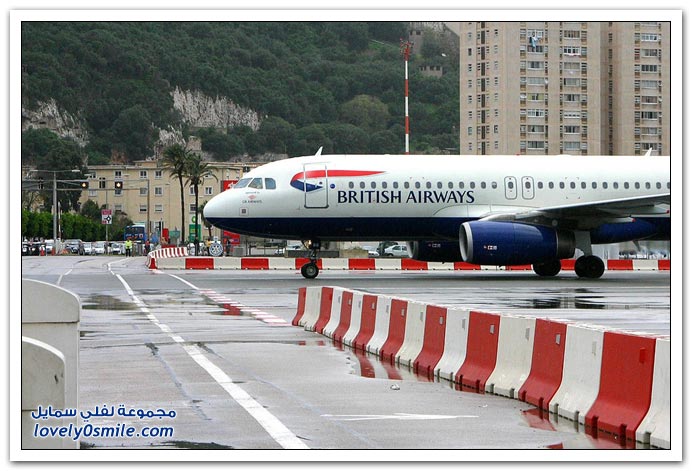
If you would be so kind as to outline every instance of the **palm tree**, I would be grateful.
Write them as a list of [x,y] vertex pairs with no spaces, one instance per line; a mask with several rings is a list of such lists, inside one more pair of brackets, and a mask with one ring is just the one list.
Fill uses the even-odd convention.
[[193,187],[195,198],[195,254],[199,254],[199,241],[198,220],[199,208],[198,199],[199,193],[198,189],[200,184],[202,184],[206,176],[211,176],[218,180],[216,176],[211,173],[207,162],[203,162],[201,155],[194,153],[189,153],[189,156],[186,162],[185,175],[187,178],[187,183]]
[[181,237],[180,241],[185,242],[185,213],[184,190],[184,185],[183,180],[186,176],[186,164],[191,153],[183,146],[179,144],[174,144],[164,150],[163,155],[159,162],[163,168],[168,169],[171,174],[171,178],[176,177],[180,183],[181,209]]
[[204,208],[208,202],[208,200],[200,205],[199,210],[201,221],[204,226],[208,231],[208,236],[210,240],[212,237],[212,230],[213,226],[204,216]]

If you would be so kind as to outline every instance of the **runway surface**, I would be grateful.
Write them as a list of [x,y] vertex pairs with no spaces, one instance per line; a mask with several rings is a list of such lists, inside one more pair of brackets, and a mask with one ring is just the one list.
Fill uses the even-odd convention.
[[[305,281],[296,271],[148,271],[143,258],[69,257],[23,257],[21,276],[56,284],[79,295],[82,305],[80,349],[80,409],[87,410],[101,405],[176,410],[176,418],[158,421],[175,429],[172,437],[90,438],[81,445],[100,449],[179,448],[254,450],[308,449],[343,450],[474,450],[482,460],[489,450],[538,450],[557,448],[576,450],[620,449],[620,444],[586,435],[571,422],[543,416],[528,404],[491,395],[456,391],[446,382],[433,382],[360,353],[335,345],[323,336],[289,325],[296,312],[298,287],[313,285],[329,285],[453,306],[457,305],[501,313],[518,313],[662,335],[671,334],[671,288],[669,272],[607,272],[601,280],[582,280],[569,273],[550,280],[519,272],[455,273],[417,272],[323,272],[317,280]],[[232,316],[213,299],[218,294],[255,310],[253,315]]]

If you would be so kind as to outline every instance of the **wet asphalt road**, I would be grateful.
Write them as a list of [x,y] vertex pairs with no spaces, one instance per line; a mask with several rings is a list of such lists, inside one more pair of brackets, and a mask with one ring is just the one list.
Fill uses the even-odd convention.
[[[368,450],[477,450],[481,459],[487,450],[598,449],[618,449],[619,445],[587,436],[570,423],[541,417],[527,404],[494,396],[456,391],[446,382],[431,382],[406,371],[332,344],[327,338],[289,325],[296,309],[298,288],[310,284],[331,285],[449,305],[462,305],[486,310],[565,319],[657,334],[670,334],[670,276],[668,272],[609,272],[600,280],[579,280],[572,274],[548,280],[522,273],[323,272],[317,280],[307,281],[294,272],[190,271],[147,271],[143,258],[69,257],[24,257],[21,276],[56,284],[77,294],[82,302],[80,346],[80,411],[104,405],[149,410],[174,410],[177,417],[152,419],[146,425],[168,426],[174,432],[169,437],[91,438],[81,441],[82,448],[113,449],[204,449],[268,451],[285,449]],[[222,296],[258,311],[252,315],[232,316],[214,297]],[[146,424],[138,418],[103,417],[104,425],[124,422],[139,428]],[[250,457],[265,460],[270,454]]]

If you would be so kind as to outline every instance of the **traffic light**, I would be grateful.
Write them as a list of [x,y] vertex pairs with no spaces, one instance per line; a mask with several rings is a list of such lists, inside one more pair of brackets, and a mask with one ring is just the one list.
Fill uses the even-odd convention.
[[119,190],[123,189],[123,181],[115,181],[114,184],[114,188]]
[[86,181],[80,181],[80,188],[84,190],[89,188],[89,182],[85,180]]

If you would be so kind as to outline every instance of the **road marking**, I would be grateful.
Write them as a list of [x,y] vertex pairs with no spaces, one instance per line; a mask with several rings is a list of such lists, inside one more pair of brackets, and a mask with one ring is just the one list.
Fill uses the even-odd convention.
[[[269,412],[238,385],[233,383],[232,379],[209,359],[194,345],[190,345],[181,337],[172,333],[170,329],[166,324],[162,324],[151,312],[144,302],[140,300],[124,279],[117,273],[115,276],[119,279],[130,296],[149,320],[153,323],[186,351],[190,357],[208,373],[230,396],[234,400],[249,413],[270,436],[284,449],[310,449],[307,445],[294,434],[277,418]],[[187,284],[197,290],[195,286],[175,276],[171,275]]]
[[397,413],[390,415],[381,415],[377,414],[371,415],[362,414],[350,415],[338,415],[324,414],[320,417],[328,417],[343,421],[354,421],[377,420],[440,420],[460,418],[477,418],[480,416],[466,415],[438,415],[418,414]]
[[63,277],[69,275],[73,270],[73,268],[70,268],[67,272],[61,275],[60,276],[57,281],[56,285],[59,286]]

